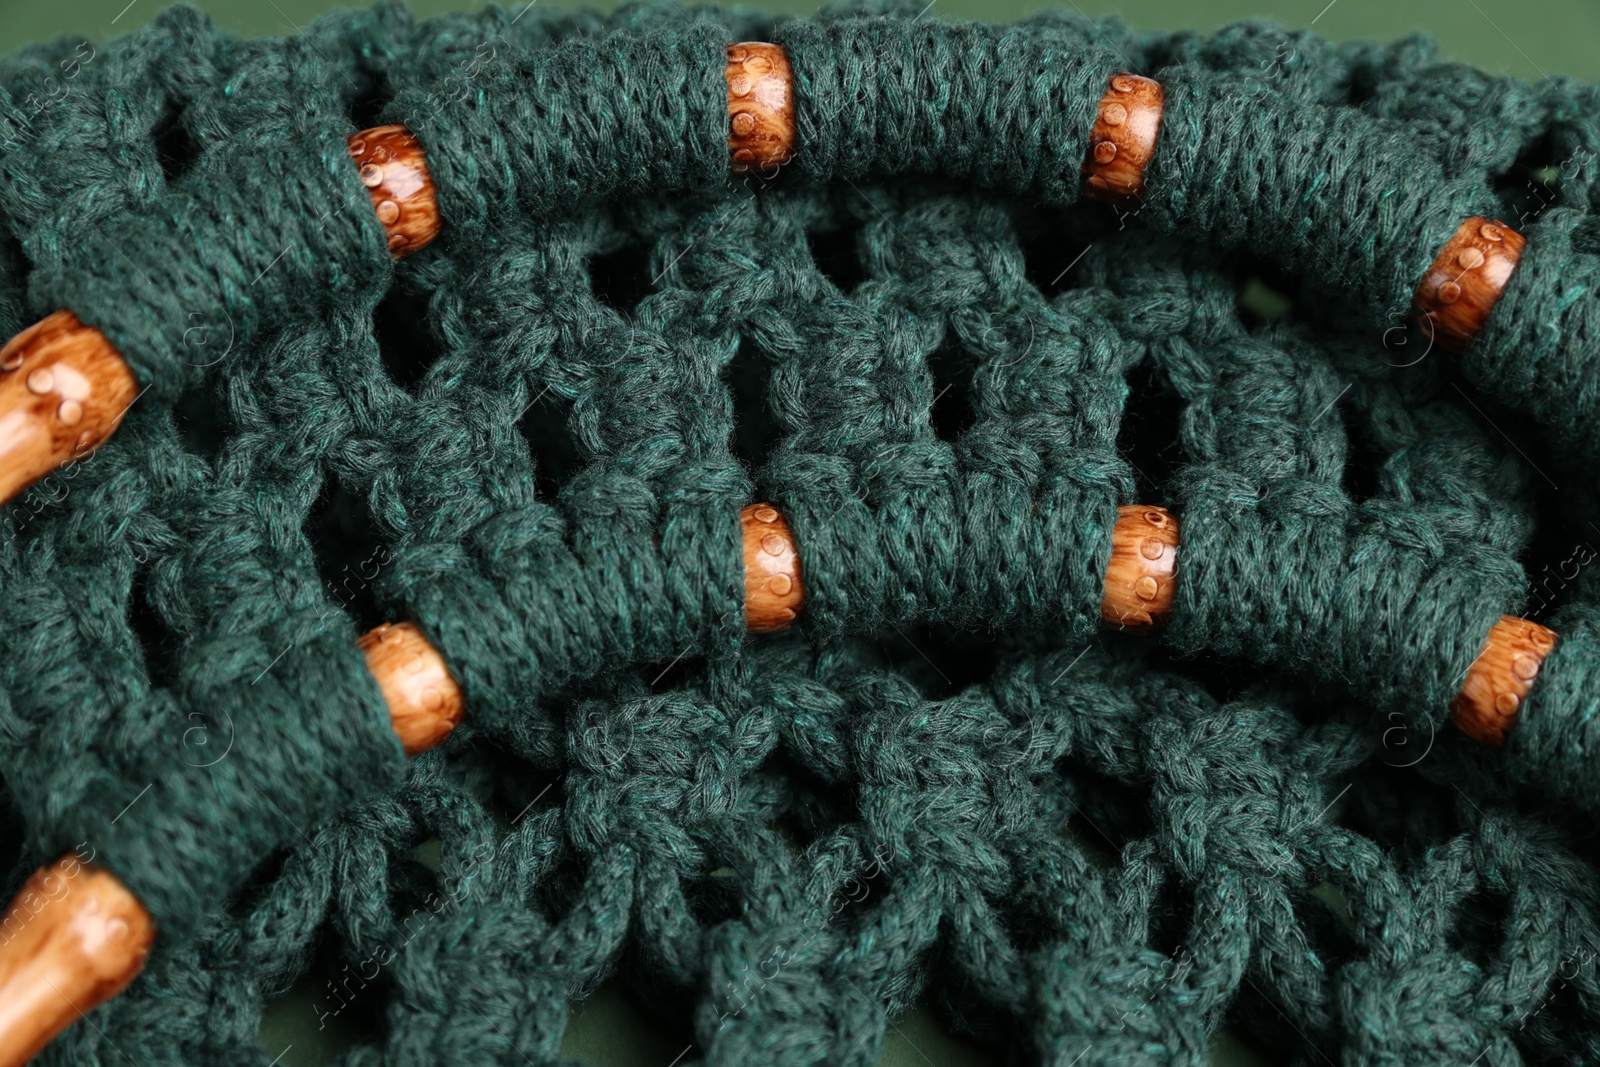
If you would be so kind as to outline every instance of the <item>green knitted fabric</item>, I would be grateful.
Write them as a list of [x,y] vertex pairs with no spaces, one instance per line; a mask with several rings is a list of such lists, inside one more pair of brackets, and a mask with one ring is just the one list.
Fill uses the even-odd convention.
[[[290,40],[238,40],[186,8],[100,48],[67,39],[1,61],[0,332],[66,307],[110,336],[146,389],[109,445],[6,505],[0,559],[0,757],[13,879],[73,848],[91,853],[147,903],[162,932],[143,977],[52,1045],[46,1063],[267,1064],[256,1037],[264,1005],[299,981],[373,1025],[354,1065],[555,1064],[570,1003],[616,975],[710,1064],[872,1064],[892,1017],[925,999],[956,1029],[1025,1063],[1203,1064],[1209,1036],[1226,1024],[1284,1064],[1580,1064],[1600,1061],[1600,883],[1592,860],[1600,791],[1600,585],[1585,567],[1600,544],[1600,182],[1600,90],[1558,79],[1535,86],[1438,61],[1427,41],[1340,46],[1254,22],[1206,35],[1141,35],[1065,11],[1002,27],[945,23],[909,6],[851,6],[803,20],[661,3],[601,15],[536,6],[415,22],[394,4],[322,21]],[[1412,288],[1440,246],[1468,214],[1502,218],[1529,238],[1521,265],[1476,344],[1452,361],[1406,325]],[[417,622],[463,684],[468,719],[445,746],[407,763],[355,641],[381,620]],[[1447,725],[1449,701],[1497,616],[1526,610],[1562,635],[1505,750],[1485,752]],[[1183,522],[1177,602],[1165,632],[1147,640],[1100,633],[1099,603],[1117,505],[1167,505]],[[1146,202],[1132,210],[1079,201],[1079,167],[1107,76],[1121,69],[1159,77],[1167,104]],[[779,42],[794,66],[800,149],[777,176],[729,176],[724,44]],[[439,188],[443,235],[396,264],[344,145],[348,134],[385,121],[416,130]],[[758,499],[781,507],[799,543],[809,601],[793,633],[745,634],[738,511]],[[1294,298],[1283,318],[1240,296],[1264,283]]]

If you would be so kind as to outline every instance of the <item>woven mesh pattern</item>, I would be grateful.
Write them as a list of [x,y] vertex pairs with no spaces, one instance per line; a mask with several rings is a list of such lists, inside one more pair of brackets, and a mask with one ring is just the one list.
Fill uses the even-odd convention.
[[[1551,291],[1580,341],[1599,244],[1594,90],[1562,81],[1535,87],[1437,62],[1426,42],[1341,47],[1259,25],[1151,38],[1061,15],[996,30],[864,7],[780,24],[663,4],[600,17],[535,8],[413,23],[395,6],[326,21],[287,41],[235,41],[183,9],[99,51],[68,40],[7,59],[0,82],[18,107],[50,77],[67,88],[16,128],[5,160],[0,327],[9,332],[62,305],[107,330],[148,388],[110,444],[9,506],[0,558],[0,752],[19,873],[79,846],[147,902],[163,932],[143,978],[52,1046],[48,1062],[266,1063],[256,1036],[265,1003],[326,970],[325,1006],[379,1022],[349,1064],[555,1063],[570,1002],[617,974],[709,1063],[874,1063],[891,1017],[927,997],[958,1031],[1046,1064],[1198,1064],[1225,1022],[1289,1063],[1585,1063],[1600,1057],[1600,946],[1587,768],[1600,614],[1562,563],[1600,519],[1582,479],[1594,385],[1581,344],[1548,342]],[[1211,168],[1139,212],[1074,203],[1077,167],[1106,70],[1078,57],[1168,77],[1172,145],[1212,138]],[[1531,242],[1493,336],[1458,365],[1419,352],[1402,312],[1426,256],[1473,209],[1518,220]],[[1449,699],[1495,616],[1531,606],[1564,636],[1506,753],[1481,753],[1445,725]],[[727,178],[721,46],[752,37],[784,42],[797,66],[803,152],[775,181]],[[367,626],[405,618],[422,626],[464,687],[468,720],[445,747],[406,763],[355,641]],[[428,146],[447,227],[434,247],[392,268],[342,139],[378,119],[408,122]],[[1116,505],[1170,506],[1184,523],[1179,601],[1163,637],[1141,641],[1096,632]],[[737,510],[757,499],[782,507],[806,565],[807,614],[787,636],[744,635]],[[1355,142],[1405,147],[1400,178],[1358,152],[1310,207],[1318,163]],[[1240,296],[1262,277],[1295,296],[1293,316],[1266,319]],[[920,64],[938,77],[864,83],[859,72]]]

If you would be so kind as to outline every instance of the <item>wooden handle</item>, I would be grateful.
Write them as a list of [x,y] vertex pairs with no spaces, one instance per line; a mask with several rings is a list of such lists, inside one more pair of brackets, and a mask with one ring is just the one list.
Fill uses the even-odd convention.
[[1164,106],[1164,89],[1157,81],[1137,75],[1121,72],[1111,77],[1107,91],[1100,102],[1087,156],[1082,168],[1087,197],[1115,203],[1136,201],[1145,187],[1144,172],[1155,152]]
[[1131,632],[1147,632],[1162,624],[1174,601],[1180,526],[1175,516],[1162,507],[1133,505],[1119,507],[1112,537],[1112,551],[1106,574],[1102,604],[1102,620],[1110,626]]
[[786,631],[797,617],[805,598],[800,561],[793,534],[779,511],[769,503],[758,503],[743,508],[740,514],[745,575],[745,615],[747,631],[755,633]]
[[71,854],[32,875],[0,922],[0,1067],[21,1067],[67,1026],[124,989],[141,971],[155,934],[154,924],[142,905],[109,873],[87,865]]
[[361,181],[367,189],[375,211],[386,232],[391,254],[396,260],[422,249],[437,237],[441,225],[436,188],[420,141],[403,125],[391,125],[364,130],[348,138],[348,149],[357,166]]
[[765,42],[745,42],[727,46],[725,74],[728,88],[728,99],[730,168],[735,172],[770,171],[787,162],[793,155],[797,139],[790,64],[782,47]]
[[389,709],[392,725],[409,757],[428,750],[445,741],[464,716],[464,700],[460,689],[441,657],[418,628],[410,623],[390,624],[383,624],[365,634],[358,642]]
[[1479,333],[1514,272],[1527,241],[1512,228],[1476,215],[1463,221],[1423,277],[1414,296],[1414,309],[1423,334],[1449,352],[1462,352]]
[[28,486],[100,446],[111,436],[139,391],[129,366],[100,331],[84,325],[69,311],[57,311],[18,335],[0,350],[0,503],[11,499]]

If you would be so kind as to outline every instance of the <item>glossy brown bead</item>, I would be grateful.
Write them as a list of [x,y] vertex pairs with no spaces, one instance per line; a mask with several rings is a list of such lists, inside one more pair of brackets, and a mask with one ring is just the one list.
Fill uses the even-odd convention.
[[736,172],[774,170],[792,158],[797,141],[791,68],[785,53],[779,46],[761,42],[746,42],[726,46],[726,71],[728,102],[730,167]]
[[392,726],[408,757],[428,750],[445,741],[464,716],[464,700],[460,689],[441,657],[418,628],[410,623],[390,624],[383,624],[365,634],[358,642],[390,712]]
[[1469,668],[1461,689],[1452,705],[1452,720],[1462,731],[1487,747],[1500,747],[1516,721],[1548,654],[1554,649],[1557,639],[1555,632],[1539,624],[1514,616],[1502,616],[1493,626],[1481,651]]
[[1112,551],[1106,574],[1102,602],[1102,619],[1106,624],[1125,631],[1148,632],[1163,623],[1171,609],[1175,594],[1179,529],[1178,519],[1164,508],[1140,505],[1120,506],[1112,537]]
[[1155,80],[1128,73],[1119,73],[1111,77],[1108,89],[1100,103],[1091,133],[1090,146],[1083,167],[1085,196],[1118,204],[1138,200],[1145,187],[1145,169],[1155,154],[1164,104],[1164,88]]
[[754,633],[786,631],[797,617],[805,598],[801,565],[793,534],[779,511],[770,504],[760,503],[744,507],[740,512],[745,576],[745,617],[747,630]]
[[1461,353],[1480,332],[1518,264],[1526,241],[1516,230],[1478,215],[1465,220],[1445,245],[1420,282],[1414,297],[1414,310],[1424,335],[1447,351]]
[[155,926],[146,910],[116,878],[71,854],[33,874],[0,920],[5,939],[0,944],[0,1067],[21,1067],[78,1018],[121,992],[141,972],[155,935]]
[[390,125],[365,130],[349,137],[348,146],[362,183],[367,189],[375,211],[386,232],[390,253],[397,259],[418,251],[434,240],[440,228],[437,192],[428,167],[425,152],[416,137],[404,126]]
[[69,311],[57,311],[21,333],[0,349],[0,502],[11,499],[30,484],[101,446],[111,435],[138,394],[138,385],[129,367],[101,331],[84,325]]

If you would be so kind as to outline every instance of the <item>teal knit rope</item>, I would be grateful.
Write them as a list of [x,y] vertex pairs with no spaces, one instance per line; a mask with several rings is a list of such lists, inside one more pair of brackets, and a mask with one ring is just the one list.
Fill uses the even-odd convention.
[[[1590,859],[1600,795],[1600,592],[1590,571],[1600,506],[1585,476],[1600,457],[1598,91],[1559,78],[1535,87],[1438,61],[1427,41],[1340,46],[1254,22],[1207,35],[1146,35],[1056,12],[1003,27],[941,23],[908,6],[857,5],[805,20],[682,8],[668,0],[603,16],[534,8],[414,21],[396,4],[326,19],[291,40],[238,40],[185,7],[98,49],[66,39],[0,61],[13,121],[0,145],[0,329],[10,333],[63,306],[106,333],[147,388],[109,444],[10,503],[0,553],[0,770],[20,873],[81,845],[137,894],[162,930],[145,976],[51,1047],[52,1062],[252,1063],[264,1004],[327,969],[326,1011],[353,1000],[382,1027],[349,1063],[556,1063],[569,1002],[617,973],[710,1063],[874,1063],[891,1017],[927,997],[955,1029],[1026,1059],[1065,1065],[1204,1064],[1209,1035],[1228,1024],[1285,1062],[1371,1065],[1581,1063],[1600,1059],[1600,883]],[[1404,325],[1416,280],[1466,215],[1505,218],[1529,242],[1480,339],[1454,364]],[[444,748],[405,762],[355,638],[380,620],[417,622],[463,686],[467,721]],[[1481,751],[1447,725],[1449,703],[1496,617],[1532,607],[1561,635],[1503,752]],[[1163,636],[1099,637],[1099,604],[1118,504],[1164,504],[1183,520],[1177,604]],[[778,176],[729,177],[723,45],[756,38],[783,45],[794,67],[800,150]],[[1147,196],[1134,210],[1080,202],[1079,168],[1108,74],[1157,76],[1168,96]],[[347,134],[386,121],[416,130],[439,190],[440,239],[396,265],[344,146]],[[790,636],[745,635],[738,511],[758,499],[782,508],[804,562],[807,611]],[[1252,277],[1290,291],[1294,314],[1267,322],[1239,301]],[[1530,159],[1555,198],[1526,203]],[[438,838],[437,872],[413,852]]]

